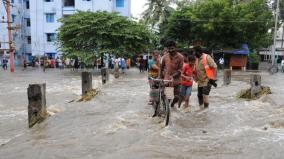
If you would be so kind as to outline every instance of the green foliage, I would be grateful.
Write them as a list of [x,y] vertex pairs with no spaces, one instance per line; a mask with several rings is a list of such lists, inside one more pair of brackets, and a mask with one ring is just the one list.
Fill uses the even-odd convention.
[[268,45],[272,43],[271,35],[267,31],[273,27],[273,20],[272,12],[265,0],[255,0],[239,2],[230,0],[201,0],[194,2],[188,4],[190,5],[183,6],[181,5],[170,17],[164,33],[163,37],[166,37],[175,39],[179,42],[184,44],[184,46],[188,46],[193,40],[202,40],[206,46],[213,48],[226,48],[231,47],[235,48],[239,47],[241,43],[248,43],[251,49],[269,46]]
[[170,15],[174,10],[174,9],[169,5],[175,1],[173,0],[148,0],[146,4],[147,8],[142,14],[143,14],[143,21],[145,24],[149,24],[153,27],[158,24],[158,25],[162,23],[167,22],[167,20]]
[[257,53],[249,53],[248,58],[249,56],[249,62],[253,64],[254,62],[254,64],[258,64],[260,61],[259,57]]
[[59,30],[57,38],[59,43],[60,49],[64,54],[65,56],[72,57],[78,56],[84,64],[89,64],[93,61],[94,57],[100,57],[104,53],[112,53],[121,56],[129,56],[133,54],[145,51],[150,47],[152,47],[155,37],[145,26],[134,21],[129,20],[126,17],[120,16],[116,13],[109,13],[104,11],[92,12],[87,12],[79,11],[74,14],[60,19],[60,21],[62,24]]

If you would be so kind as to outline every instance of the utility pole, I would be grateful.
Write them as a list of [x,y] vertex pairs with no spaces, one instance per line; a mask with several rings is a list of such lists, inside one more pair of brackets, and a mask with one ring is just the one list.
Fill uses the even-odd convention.
[[275,19],[275,23],[274,36],[272,50],[272,66],[274,66],[275,62],[275,58],[276,44],[277,29],[278,18],[279,10],[279,0],[277,0],[276,12],[275,17],[276,15]]
[[12,37],[12,31],[11,22],[12,24],[11,19],[11,13],[10,9],[11,5],[10,0],[5,0],[6,4],[5,2],[6,5],[5,5],[7,16],[7,22],[8,28],[7,26],[8,32],[9,49],[10,65],[10,72],[14,72],[14,51]]

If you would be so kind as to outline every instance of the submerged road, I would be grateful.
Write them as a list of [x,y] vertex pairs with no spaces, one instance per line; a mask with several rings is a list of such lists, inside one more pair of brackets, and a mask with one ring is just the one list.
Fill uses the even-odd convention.
[[[0,158],[7,159],[86,159],[90,158],[111,159],[138,159],[151,158],[170,159],[174,158],[215,159],[254,159],[258,158],[269,159],[282,159],[284,147],[284,104],[283,100],[284,88],[284,74],[278,74],[271,76],[266,73],[262,73],[262,84],[271,87],[273,94],[266,96],[254,101],[249,101],[235,98],[239,89],[248,88],[249,72],[234,72],[232,84],[228,86],[221,86],[221,79],[217,88],[212,89],[209,110],[200,112],[196,98],[196,85],[191,98],[192,111],[187,113],[179,109],[172,109],[170,125],[165,128],[161,123],[161,119],[151,117],[153,111],[151,106],[147,105],[149,88],[146,73],[140,73],[136,70],[132,69],[118,79],[113,79],[106,85],[102,86],[99,81],[99,77],[94,77],[95,86],[101,88],[101,93],[88,103],[67,102],[79,98],[80,90],[80,74],[68,71],[48,71],[44,73],[34,70],[29,70],[25,72],[17,72],[13,75],[1,72],[0,79],[0,145]],[[31,129],[27,129],[27,99],[26,92],[27,84],[33,82],[47,82],[47,108],[59,110],[56,114]]]

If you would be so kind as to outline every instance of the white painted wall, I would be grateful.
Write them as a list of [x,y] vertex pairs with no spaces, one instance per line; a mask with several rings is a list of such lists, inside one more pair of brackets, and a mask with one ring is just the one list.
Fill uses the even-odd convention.
[[116,7],[116,0],[112,0],[113,2],[113,10],[120,13],[120,14],[124,16],[129,17],[131,16],[131,0],[124,0],[124,7]]
[[[0,23],[0,42],[8,42],[8,38],[7,25],[6,23]],[[7,18],[5,8],[2,2],[0,1],[1,2],[0,5],[0,21],[2,21],[2,17],[4,16],[4,21],[7,21]],[[1,43],[1,47],[0,49],[7,49],[9,48],[8,45],[9,44]]]
[[[116,8],[115,5],[116,0],[93,0],[89,1],[81,0],[75,0],[75,7],[63,7],[63,0],[54,0],[54,2],[44,2],[44,0],[30,0],[30,9],[31,25],[32,47],[32,55],[42,55],[45,53],[58,53],[57,47],[54,42],[47,42],[46,33],[56,33],[57,29],[62,25],[56,21],[65,15],[74,14],[75,10],[90,11],[94,12],[99,10],[103,10],[111,12],[112,11],[118,11],[121,15],[125,16],[130,17],[131,13],[130,9],[131,3],[130,5],[131,0],[125,0],[125,6],[122,8]],[[55,23],[46,23],[46,13],[55,13]]]
[[[25,53],[30,52],[31,52],[30,47],[31,46],[27,43],[27,39],[26,37],[30,35],[30,28],[26,26],[26,22],[25,18],[29,18],[29,10],[26,9],[26,5],[25,0],[15,0],[13,4],[12,2],[13,7],[11,7],[11,19],[14,14],[16,17],[14,21],[11,25],[13,26],[11,27],[17,27],[13,30],[12,31],[13,43],[15,50],[15,64],[21,64],[21,61],[24,56]],[[4,42],[8,42],[8,37],[7,24],[5,23],[0,23],[0,41]],[[5,9],[3,4],[1,0],[0,7],[0,13],[1,21],[3,16],[4,16],[4,21],[7,21],[7,17]],[[2,49],[8,49],[10,45],[6,44],[2,44],[1,50]]]

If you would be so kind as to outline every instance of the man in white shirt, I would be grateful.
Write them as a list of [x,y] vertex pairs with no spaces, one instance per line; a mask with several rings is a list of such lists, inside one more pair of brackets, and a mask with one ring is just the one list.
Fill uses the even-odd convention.
[[219,64],[221,69],[223,70],[224,68],[224,58],[222,56],[219,60]]

